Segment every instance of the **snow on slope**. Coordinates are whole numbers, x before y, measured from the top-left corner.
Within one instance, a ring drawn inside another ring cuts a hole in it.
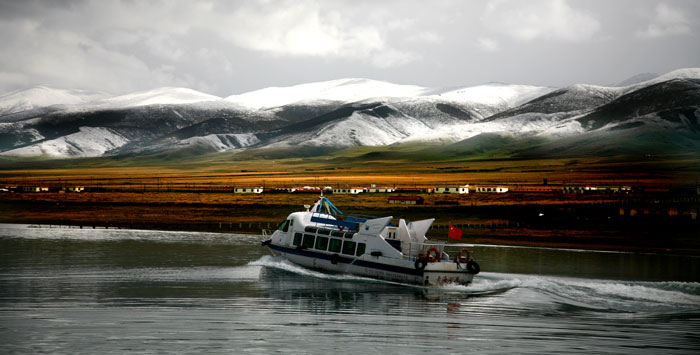
[[[413,97],[420,96],[430,90],[419,86],[394,84],[386,82],[366,79],[340,79],[329,81],[304,84],[288,87],[272,87],[227,97],[224,100],[252,109],[267,109],[299,102],[330,101],[355,102],[377,97]]]
[[[396,84],[365,79],[345,79],[280,88],[268,88],[222,99],[185,88],[163,88],[136,93],[85,104],[78,103],[68,109],[103,109],[161,104],[192,104],[193,110],[231,107],[263,110],[250,113],[251,119],[279,119],[271,109],[289,104],[301,104],[316,105],[329,103],[378,102],[388,106],[388,110],[357,111],[347,118],[335,120],[303,132],[279,136],[273,141],[261,141],[256,134],[230,134],[228,128],[201,130],[202,135],[178,141],[170,141],[161,148],[168,149],[186,146],[209,147],[214,150],[221,151],[263,144],[268,147],[293,147],[301,145],[328,146],[385,145],[414,140],[445,141],[458,141],[483,133],[494,133],[512,135],[533,135],[554,137],[582,134],[585,130],[576,118],[592,109],[633,91],[671,79],[700,79],[700,68],[689,68],[674,71],[644,82],[622,87],[609,87],[579,84],[560,89],[564,94],[559,94],[552,88],[524,85],[490,84],[454,89],[431,89],[418,86]],[[81,127],[81,132],[1,153],[6,155],[70,157],[97,156],[126,144],[128,140],[114,131],[104,128]],[[519,105],[549,93],[546,98],[526,104],[532,106],[552,106],[551,110],[518,110]],[[28,144],[36,139],[43,139],[39,131],[22,132],[26,138],[19,144]],[[493,114],[514,107],[518,109],[492,120],[481,120]],[[38,95],[36,102],[50,103],[60,96]],[[69,97],[58,100],[65,104],[78,101]],[[9,131],[16,126],[0,126],[0,131]]]
[[[314,146],[340,147],[359,146],[378,146],[392,144],[403,140],[422,131],[430,131],[430,128],[417,119],[407,116],[380,118],[373,115],[360,112],[356,112],[346,118],[321,127],[315,130],[284,136],[267,146],[271,147]]]
[[[416,100],[439,102],[451,102],[470,107],[484,117],[518,105],[550,92],[555,88],[525,85],[491,84],[455,89],[437,89],[411,85],[401,85],[366,79],[340,79],[331,81],[305,84],[288,87],[273,87],[228,97],[223,100],[254,110],[266,110],[290,104],[304,104],[311,105],[322,102],[337,102],[348,103],[371,100],[398,104],[405,101]]]
[[[197,136],[178,141],[177,145],[180,146],[205,145],[210,147],[220,152],[250,146],[260,142],[260,141],[256,135],[252,133],[244,133],[242,134],[212,134],[204,136]]]
[[[563,88],[575,95],[582,95],[595,97],[606,98],[610,100],[614,98],[615,94],[619,92],[618,88],[602,86],[593,85],[589,84],[576,84]]]
[[[113,108],[134,107],[161,104],[161,105],[172,104],[187,104],[221,100],[220,97],[199,92],[191,89],[170,87],[165,87],[144,91],[134,93],[111,98],[100,101],[97,106],[99,108]]]
[[[555,88],[526,85],[505,84],[497,83],[488,84],[451,90],[439,93],[438,96],[458,102],[464,102],[509,108],[514,107],[555,90]]]
[[[401,141],[429,141],[436,142],[440,141],[455,142],[470,138],[485,133],[491,133],[514,136],[527,136],[558,137],[578,134],[584,131],[579,122],[574,119],[579,116],[562,120],[566,115],[561,113],[553,114],[546,114],[528,113],[501,120],[484,122],[456,122],[428,129],[417,131]]]
[[[616,88],[620,90],[620,94],[623,95],[631,92],[637,90],[656,84],[666,81],[676,79],[700,79],[700,68],[683,68],[685,69],[680,69],[661,75],[650,80],[635,84],[627,86]]]
[[[428,140],[451,139],[456,141],[466,139],[481,133],[493,133],[517,135],[536,135],[542,137],[556,137],[575,136],[585,133],[585,129],[577,120],[583,113],[579,113],[572,116],[564,112],[556,112],[554,113],[526,113],[488,122],[462,123],[447,125],[409,137],[407,140]],[[576,84],[560,90],[565,90],[572,93],[574,97],[568,97],[567,100],[574,100],[578,97],[595,97],[611,101],[625,94],[659,83],[675,79],[700,79],[700,68],[688,68],[674,71],[657,77],[647,81],[623,87],[610,87],[582,84]],[[524,101],[510,103],[516,106],[528,101]],[[488,89],[482,92],[488,100]],[[654,122],[659,127],[669,124]],[[612,126],[598,129],[602,131],[608,129]],[[469,90],[463,92],[468,95]],[[542,96],[548,92],[542,92]],[[541,95],[536,94],[534,98]]]
[[[47,156],[59,158],[80,157],[97,157],[112,149],[122,146],[129,142],[127,139],[109,128],[99,127],[80,127],[78,132],[50,140],[28,146],[0,153],[0,155],[28,157]]]
[[[108,95],[104,93],[91,92],[80,90],[55,89],[44,86],[37,86],[23,90],[17,90],[0,96],[0,115],[4,115],[27,110],[55,105],[72,105],[85,104],[97,100],[106,98]]]
[[[281,137],[267,147],[291,147],[299,145],[308,146],[344,147],[357,146],[380,146],[409,141],[430,141],[434,142],[443,141],[460,141],[484,133],[496,133],[516,136],[523,135],[536,135],[544,137],[558,137],[582,133],[584,130],[576,118],[566,113],[543,114],[537,113],[528,113],[510,117],[500,120],[481,122],[453,120],[444,122],[439,125],[433,125],[432,121],[404,115],[390,115],[386,117],[378,117],[367,112],[359,111],[346,118],[310,131]]]
[[[610,101],[628,93],[648,87],[656,84],[675,79],[700,79],[700,68],[686,68],[677,70],[658,76],[653,76],[650,80],[642,81],[635,81],[636,78],[650,77],[651,74],[641,74],[626,80],[634,83],[626,86],[602,86],[587,84],[575,84],[559,90],[567,90],[575,93],[579,92],[591,96],[605,97]]]

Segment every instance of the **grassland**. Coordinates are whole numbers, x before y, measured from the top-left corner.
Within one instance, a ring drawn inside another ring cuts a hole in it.
[[[309,185],[345,186],[377,184],[383,186],[408,186],[429,187],[438,184],[540,184],[546,178],[550,184],[615,184],[638,185],[693,185],[700,179],[700,158],[695,156],[657,157],[617,157],[519,160],[505,159],[455,159],[429,160],[409,154],[402,159],[364,147],[345,150],[321,157],[244,160],[233,154],[216,154],[197,159],[173,162],[142,159],[101,159],[30,161],[0,160],[0,183],[10,184],[25,183],[62,183],[114,185],[129,184],[139,185],[192,184],[219,186],[286,186]]]
[[[0,193],[0,222],[171,229],[257,232],[260,228],[273,227],[289,213],[314,202],[314,194],[279,194],[243,195],[217,191],[235,186],[289,187],[294,186],[388,186],[426,188],[438,185],[503,184],[514,190],[541,186],[546,179],[549,186],[573,184],[625,185],[669,190],[681,186],[693,186],[700,177],[700,158],[692,156],[594,157],[520,160],[503,156],[473,155],[463,157],[456,153],[445,152],[444,148],[406,145],[401,147],[353,148],[318,156],[286,158],[269,151],[249,152],[244,155],[225,153],[185,159],[162,157],[112,158],[69,160],[0,160],[0,185],[85,186],[100,192],[78,193]],[[509,192],[501,195],[476,194],[462,195],[423,194],[426,203],[421,206],[398,206],[389,204],[385,194],[371,194],[357,196],[337,195],[331,198],[343,211],[414,219],[435,218],[438,225],[457,224],[464,226],[468,242],[591,248],[700,254],[698,221],[681,216],[670,218],[669,211],[697,211],[697,196],[655,195],[567,195],[560,193]],[[621,216],[620,209],[632,207],[652,212],[644,218]],[[436,229],[429,231],[432,237],[445,238],[447,231]]]

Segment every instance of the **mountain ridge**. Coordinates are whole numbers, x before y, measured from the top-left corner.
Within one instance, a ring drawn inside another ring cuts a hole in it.
[[[630,78],[630,85],[618,87],[576,84],[563,88],[555,88],[513,84],[490,83],[471,87],[429,88],[357,78],[343,79],[278,88],[268,88],[223,98],[184,88],[166,87],[113,97],[76,95],[63,103],[56,103],[57,94],[17,112],[0,115],[0,156],[92,157],[149,154],[191,150],[191,155],[252,149],[273,149],[279,152],[288,151],[290,156],[299,151],[318,152],[354,146],[380,146],[413,142],[431,142],[449,145],[479,136],[506,144],[499,136],[508,136],[517,141],[514,145],[525,144],[533,139],[565,145],[581,136],[609,139],[613,136],[632,138],[635,131],[646,132],[653,128],[673,133],[685,140],[693,140],[700,132],[700,67],[676,70],[638,83]],[[0,111],[18,100],[18,92],[0,97]],[[590,144],[593,153],[604,144]],[[697,147],[680,141],[679,147]],[[641,145],[621,140],[619,144]],[[584,147],[570,150],[582,152]]]

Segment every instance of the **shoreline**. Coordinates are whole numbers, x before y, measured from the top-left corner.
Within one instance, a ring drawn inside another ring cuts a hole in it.
[[[560,237],[550,238],[546,241],[538,241],[526,236],[519,238],[507,238],[497,235],[469,235],[465,234],[462,240],[451,240],[446,237],[441,237],[429,232],[429,239],[434,242],[461,243],[495,247],[529,248],[563,250],[619,253],[640,254],[669,255],[700,257],[700,248],[676,247],[669,248],[638,245],[606,243],[595,243],[573,242],[570,237]],[[270,228],[257,229],[257,224],[253,223],[253,229],[219,229],[214,225],[192,224],[182,225],[190,228],[166,228],[174,225],[154,224],[131,226],[120,224],[100,224],[96,223],[86,224],[30,223],[19,221],[2,221],[0,224],[19,226],[26,226],[26,228],[65,229],[87,230],[96,229],[137,230],[197,233],[197,232],[210,233],[254,235],[262,235],[261,230]]]
[[[333,196],[333,203],[347,214],[358,213],[406,219],[408,221],[436,218],[427,235],[430,240],[447,240],[448,226],[453,225],[463,230],[465,243],[636,252],[673,253],[685,255],[700,255],[700,223],[695,216],[683,211],[697,211],[699,205],[695,200],[687,202],[668,202],[640,201],[640,196],[547,195],[510,193],[506,195],[458,195],[424,194],[425,205],[395,205],[388,203],[386,194],[350,195]],[[0,195],[0,223],[76,226],[76,228],[108,228],[259,234],[262,229],[273,229],[292,212],[300,210],[316,197],[311,195],[246,195],[226,193],[100,193],[86,192],[82,193],[13,193]]]

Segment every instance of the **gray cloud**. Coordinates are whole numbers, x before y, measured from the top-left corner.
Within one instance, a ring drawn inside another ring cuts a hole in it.
[[[655,6],[653,16],[650,22],[646,28],[637,32],[637,35],[642,38],[653,38],[689,34],[691,30],[690,21],[687,14],[680,8],[676,8],[664,3],[660,3]]]
[[[547,40],[551,39],[575,42],[592,39],[600,30],[600,23],[592,13],[572,6],[564,0],[537,0],[523,1],[512,0],[508,1],[495,1],[488,4],[482,20],[486,26],[493,31],[515,39],[528,41],[535,40]]]
[[[346,77],[362,77],[428,86],[471,85],[491,81],[560,86],[578,82],[608,84],[640,72],[665,72],[681,67],[700,67],[699,25],[700,1],[572,1],[556,0],[516,1],[390,1],[378,3],[371,1],[170,1],[77,0],[73,1],[0,1],[0,93],[43,83],[54,87],[99,90],[117,94],[163,86],[183,86],[221,96],[272,86],[280,86]]]

